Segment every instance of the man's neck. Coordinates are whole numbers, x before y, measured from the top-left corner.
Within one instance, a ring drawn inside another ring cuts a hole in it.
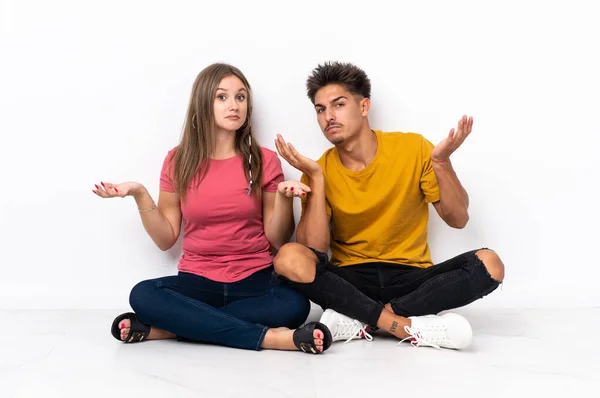
[[[346,168],[353,171],[359,171],[365,169],[373,160],[377,152],[378,144],[377,138],[374,132],[370,128],[367,124],[359,133],[354,140],[345,142],[337,146],[337,150],[341,161]]]

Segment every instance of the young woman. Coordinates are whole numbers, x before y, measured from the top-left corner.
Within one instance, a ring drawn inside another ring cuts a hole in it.
[[[130,293],[130,304],[135,313],[120,314],[114,321],[111,330],[114,337],[127,343],[153,339],[175,338],[257,350],[264,349],[300,350],[318,355],[331,345],[331,334],[325,325],[314,321],[295,331],[305,320],[310,309],[309,302],[305,296],[279,283],[272,275],[273,269],[271,247],[277,249],[289,240],[294,229],[293,198],[306,195],[311,189],[298,181],[284,181],[281,165],[276,153],[259,146],[252,134],[251,122],[252,100],[250,85],[240,70],[228,64],[213,64],[204,69],[195,80],[180,144],[166,155],[161,173],[159,201],[157,206],[144,186],[136,182],[116,184],[103,182],[92,192],[103,198],[132,196],[136,201],[145,229],[157,246],[163,250],[171,248],[178,239],[182,220],[184,225],[183,254],[178,263],[178,275],[139,282]]]

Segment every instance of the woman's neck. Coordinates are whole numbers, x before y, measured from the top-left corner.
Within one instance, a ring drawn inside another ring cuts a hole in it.
[[[235,145],[236,133],[235,131],[218,131],[216,135],[215,149],[211,157],[213,159],[225,159],[230,158],[236,155],[237,153]]]

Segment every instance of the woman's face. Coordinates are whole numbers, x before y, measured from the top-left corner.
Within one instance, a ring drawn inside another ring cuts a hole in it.
[[[236,131],[246,122],[248,101],[247,100],[248,92],[242,81],[236,76],[231,75],[223,78],[219,84],[215,94],[214,103],[214,113],[217,130],[227,132]]]

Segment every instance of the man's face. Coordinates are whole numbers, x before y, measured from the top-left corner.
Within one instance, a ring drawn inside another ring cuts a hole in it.
[[[343,86],[335,84],[330,84],[319,89],[315,96],[315,108],[319,125],[325,136],[332,144],[336,145],[341,144],[357,135],[361,128],[368,113],[369,100],[352,94]]]

